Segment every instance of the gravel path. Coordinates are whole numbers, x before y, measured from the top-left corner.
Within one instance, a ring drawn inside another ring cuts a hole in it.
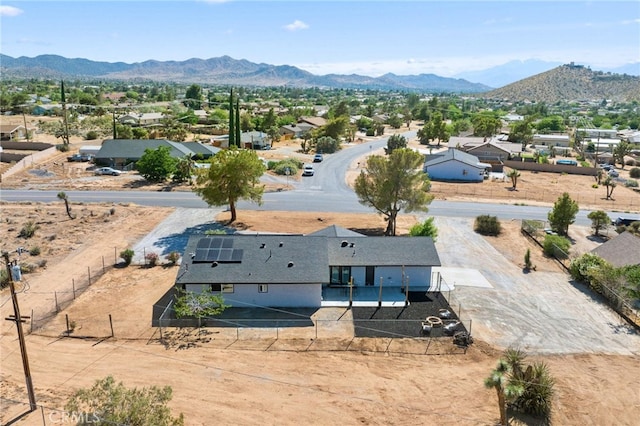
[[[493,288],[465,286],[457,283],[452,294],[462,303],[463,315],[473,320],[473,334],[483,340],[501,347],[519,347],[533,353],[604,353],[629,355],[640,353],[640,335],[622,320],[597,297],[580,284],[573,284],[566,273],[542,272],[524,273],[490,245],[484,238],[472,231],[472,219],[437,217],[436,222],[439,232],[437,247],[443,267],[475,269],[487,279]]]

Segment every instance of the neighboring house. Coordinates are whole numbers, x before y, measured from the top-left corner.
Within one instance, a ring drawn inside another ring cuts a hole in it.
[[[321,127],[327,124],[327,120],[321,117],[315,117],[303,116],[298,119],[298,123],[306,123],[314,127],[314,128]]]
[[[154,150],[161,146],[165,146],[170,148],[170,155],[175,158],[184,158],[186,155],[192,158],[199,153],[210,152],[209,157],[216,154],[220,149],[209,145],[200,144],[196,142],[186,143],[176,142],[160,139],[153,139],[149,140],[139,139],[110,139],[103,142],[101,147],[95,156],[95,160],[96,164],[105,164],[111,167],[122,168],[138,161],[144,154],[146,149]],[[198,144],[198,147],[190,144]]]
[[[141,126],[147,126],[160,124],[162,119],[164,118],[164,113],[130,113],[118,117],[118,121],[122,124],[134,125]]]
[[[335,226],[307,235],[282,235],[242,234],[213,236],[197,235],[190,236],[175,282],[177,286],[188,291],[200,292],[204,288],[221,293],[227,304],[234,307],[312,307],[360,305],[392,305],[401,306],[407,301],[405,291],[427,291],[432,288],[433,268],[441,265],[433,240],[428,237],[369,237]]]
[[[590,138],[592,139],[586,139],[582,142],[582,146],[585,151],[589,151],[591,145],[596,152],[613,152],[614,148],[620,143],[620,139]]]
[[[271,146],[271,140],[268,135],[262,132],[258,131],[253,131],[249,132],[245,132],[241,133],[241,142],[243,147],[251,149],[263,149]]]
[[[491,164],[483,163],[475,156],[464,152],[454,148],[449,148],[443,153],[427,156],[423,169],[429,176],[430,180],[470,182],[482,182],[487,174],[491,169]]]
[[[4,125],[0,125],[0,140],[16,140],[25,139],[26,137],[25,127],[22,125],[8,125],[2,124]]]
[[[558,135],[534,134],[531,143],[534,145],[540,145],[552,147],[558,146],[561,147],[570,147],[570,138],[568,134]]]
[[[193,110],[194,114],[198,119],[198,123],[201,124],[207,124],[209,120],[208,119],[208,115],[206,111],[204,110]]]
[[[464,151],[476,157],[481,161],[491,164],[501,164],[504,160],[508,160],[512,153],[513,145],[517,145],[517,153],[521,153],[522,149],[520,144],[498,144],[490,141]]]
[[[613,129],[605,129],[589,128],[591,129],[583,128],[577,128],[574,133],[584,136],[584,138],[608,138],[612,139],[617,137],[617,130]]]
[[[595,254],[607,261],[616,267],[621,267],[629,265],[640,265],[640,237],[637,236],[627,231],[626,231],[607,241],[591,251],[591,253]]]
[[[32,115],[42,116],[44,115],[48,116],[52,115],[56,115],[62,111],[62,106],[59,104],[43,104],[39,105],[35,105],[31,111]]]
[[[280,127],[279,131],[282,137],[286,140],[292,139],[299,138],[307,131],[297,125],[285,125]]]

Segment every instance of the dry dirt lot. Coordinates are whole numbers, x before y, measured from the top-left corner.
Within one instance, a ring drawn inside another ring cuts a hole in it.
[[[177,412],[184,412],[188,425],[231,424],[333,424],[404,425],[441,423],[466,425],[495,424],[497,417],[495,391],[484,389],[482,381],[494,365],[500,351],[479,339],[465,354],[450,352],[450,341],[442,342],[314,337],[275,336],[271,333],[228,336],[228,331],[209,329],[203,334],[190,330],[173,330],[168,338],[160,342],[158,330],[150,328],[150,307],[173,284],[175,268],[134,266],[123,269],[109,269],[70,305],[26,337],[37,400],[45,409],[27,416],[20,424],[36,425],[53,423],[68,396],[77,388],[91,385],[94,380],[109,374],[131,386],[171,385],[174,397],[170,405]],[[100,269],[102,255],[110,262],[116,249],[126,248],[154,229],[173,209],[153,209],[121,205],[73,205],[77,220],[69,220],[61,203],[48,204],[2,205],[2,235],[8,235],[7,246],[39,244],[42,254],[38,256],[25,255],[24,261],[48,259],[46,267],[26,276],[19,296],[23,315],[29,315],[30,309],[55,308],[52,292],[68,289],[70,280],[85,281],[88,267]],[[640,395],[636,386],[640,371],[639,356],[603,355],[595,352],[531,357],[548,363],[557,381],[554,414],[554,424],[636,424],[640,411]],[[239,218],[243,230],[305,232],[318,230],[318,216],[323,216],[323,226],[333,223],[349,228],[383,228],[384,222],[376,215],[340,215],[242,211]],[[7,422],[25,410],[26,397],[14,324],[4,321],[0,325],[2,422]],[[512,245],[527,246],[518,234],[509,233],[492,241],[500,252]],[[26,220],[41,224],[34,237],[28,240],[15,238]],[[3,318],[11,313],[8,291],[1,292],[0,309]],[[64,337],[66,313],[77,324],[71,338]],[[555,268],[554,264],[534,253],[539,270]],[[416,221],[412,216],[403,217],[400,224],[401,233]],[[113,320],[114,338],[98,339],[81,336],[110,336],[109,313]]]

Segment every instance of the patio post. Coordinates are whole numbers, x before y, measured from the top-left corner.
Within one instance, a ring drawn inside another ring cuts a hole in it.
[[[405,293],[405,307],[408,306],[408,302],[409,284],[409,276],[406,276]]]
[[[378,307],[381,307],[382,303],[382,291],[384,278],[382,277],[380,277],[379,295],[378,302]]]
[[[353,278],[351,275],[349,282],[349,307],[351,307],[353,303]]]

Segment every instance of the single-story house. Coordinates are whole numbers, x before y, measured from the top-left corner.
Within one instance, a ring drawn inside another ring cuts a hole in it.
[[[584,138],[610,138],[612,139],[617,137],[618,130],[613,129],[609,129],[587,128],[578,128],[575,130],[576,134],[581,134]]]
[[[227,305],[234,307],[309,307],[363,305],[402,306],[407,302],[406,295],[408,291],[429,291],[436,283],[438,274],[432,270],[441,264],[431,237],[371,237],[333,226],[315,233],[304,235],[281,235],[241,234],[208,236],[195,234],[189,238],[175,282],[176,286],[188,291],[199,292],[204,288],[221,293]]]
[[[118,120],[121,124],[125,124],[141,126],[147,126],[151,125],[160,124],[162,119],[164,118],[164,113],[153,113],[131,113],[120,116]]]
[[[603,152],[613,152],[614,148],[620,143],[621,139],[596,138],[592,138],[583,140],[582,145],[583,149],[588,152],[590,149],[590,145],[594,151]]]
[[[464,151],[476,157],[480,160],[492,164],[501,164],[503,160],[508,160],[512,153],[510,149],[503,145],[515,145],[513,144],[500,144],[489,141]],[[520,144],[515,144],[517,147],[517,153],[521,153],[522,149]]]
[[[146,149],[154,150],[161,146],[165,146],[170,148],[170,155],[175,158],[183,158],[188,155],[191,159],[199,153],[208,158],[221,150],[213,146],[202,144],[195,142],[188,143],[174,142],[162,139],[110,139],[104,141],[100,149],[95,155],[95,160],[96,164],[105,164],[111,167],[122,168],[138,161],[144,154]]]
[[[62,105],[58,104],[40,104],[34,106],[31,110],[31,115],[44,116],[48,116],[55,115],[62,111]]]
[[[26,138],[26,134],[25,127],[21,125],[2,124],[0,127],[0,140],[17,140]]]
[[[568,134],[534,134],[531,143],[534,145],[542,145],[552,147],[558,146],[563,147],[570,147],[570,138]]]
[[[595,254],[607,261],[616,267],[621,267],[631,265],[640,265],[640,237],[626,231],[609,240],[592,250],[591,253]]]
[[[297,125],[282,125],[279,130],[280,134],[285,140],[299,138],[307,131]]]
[[[298,119],[298,123],[307,123],[314,127],[314,128],[321,127],[327,124],[327,120],[322,117],[303,116]]]
[[[423,170],[430,176],[428,177],[432,180],[470,182],[482,182],[487,174],[492,168],[491,164],[483,163],[475,156],[464,152],[455,148],[449,148],[443,153],[427,156]]]

